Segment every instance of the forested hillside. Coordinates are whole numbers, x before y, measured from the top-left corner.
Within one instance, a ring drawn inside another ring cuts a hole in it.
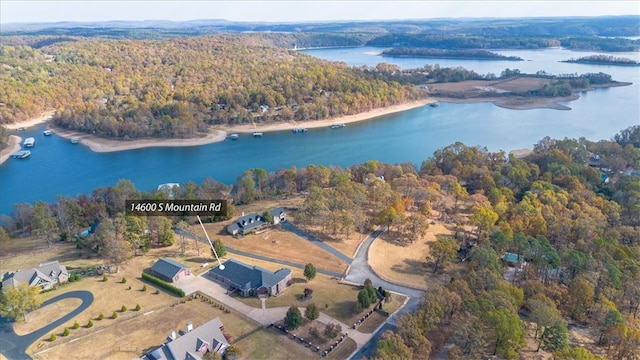
[[[523,158],[457,143],[438,150],[417,169],[413,164],[385,164],[373,160],[347,168],[315,166],[268,171],[250,168],[231,186],[207,178],[202,184],[184,183],[177,190],[176,199],[224,198],[238,204],[305,194],[304,205],[296,211],[297,222],[315,227],[339,241],[356,231],[364,234],[381,225],[400,242],[413,240],[429,226],[427,219],[435,211],[452,232],[430,243],[430,253],[424,257],[425,276],[439,278],[447,285],[431,287],[416,313],[401,316],[397,332],[383,334],[374,359],[426,359],[447,349],[449,358],[478,359],[496,354],[502,358],[517,358],[527,339],[542,350],[554,353],[557,359],[596,359],[595,354],[610,359],[638,359],[640,332],[640,177],[628,170],[640,168],[640,125],[621,131],[614,140],[593,142],[582,139],[541,139],[530,156]],[[166,199],[168,195],[161,191],[146,193],[135,189],[131,181],[123,180],[114,188],[101,188],[75,198],[60,197],[56,204],[17,204],[10,218],[3,219],[5,231],[13,237],[32,235],[46,241],[69,240],[80,229],[96,224],[128,223],[120,228],[134,235],[146,227],[155,228],[154,236],[120,236],[121,242],[114,253],[103,250],[101,232],[77,240],[77,246],[92,249],[110,261],[122,261],[153,246],[172,243],[171,227],[195,219],[124,217],[124,202],[128,199]],[[500,260],[507,251],[527,264],[511,269]],[[579,331],[588,346],[578,347],[570,331]],[[229,207],[226,218],[234,216],[234,206]]]
[[[319,60],[297,52],[274,46],[276,42],[295,46],[295,39],[284,36],[240,35],[219,36],[164,40],[128,40],[78,39],[53,43],[36,49],[25,46],[2,46],[0,56],[3,66],[0,70],[0,123],[22,120],[49,109],[55,109],[54,124],[64,128],[117,138],[162,137],[191,137],[213,124],[236,124],[270,121],[306,121],[356,113],[404,102],[426,96],[412,86],[404,86],[395,81],[385,81],[342,64]]]

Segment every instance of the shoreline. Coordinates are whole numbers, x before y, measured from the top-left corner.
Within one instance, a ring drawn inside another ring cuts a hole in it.
[[[301,122],[294,122],[260,125],[219,126],[211,127],[209,133],[202,137],[179,139],[159,139],[151,138],[128,140],[117,140],[104,138],[89,134],[63,129],[53,126],[48,127],[57,135],[66,139],[79,138],[79,144],[87,146],[94,152],[105,153],[155,147],[183,147],[205,145],[224,141],[229,133],[239,133],[244,134],[258,132],[290,131],[297,127],[303,127],[308,129],[328,127],[335,123],[342,123],[346,124],[369,120],[381,116],[405,111],[424,106],[437,101],[434,97],[402,104],[376,109],[362,113],[329,119]]]
[[[16,135],[10,135],[9,137],[9,141],[8,146],[0,151],[0,165],[2,165],[5,161],[9,159],[12,154],[20,150],[21,146],[22,138]]]
[[[441,97],[436,96],[435,98],[442,102],[466,104],[473,103],[489,102],[498,107],[513,110],[551,109],[558,110],[571,110],[571,107],[559,103],[561,102],[574,101],[580,98],[580,96],[576,94],[566,97],[544,98],[510,97],[477,97],[463,98]]]
[[[33,118],[22,121],[17,122],[8,124],[2,124],[2,126],[9,130],[16,130],[22,127],[27,128],[41,124],[51,120],[56,111],[50,110],[40,114],[38,117]]]

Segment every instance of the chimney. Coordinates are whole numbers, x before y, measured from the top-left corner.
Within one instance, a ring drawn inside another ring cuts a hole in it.
[[[244,211],[243,213],[242,211],[242,217],[246,216],[245,215]]]
[[[186,325],[187,332],[191,332],[193,330],[193,326],[192,322],[187,322]]]
[[[173,331],[172,329],[171,334],[170,336],[172,340],[175,340],[176,338],[176,333],[174,329]]]

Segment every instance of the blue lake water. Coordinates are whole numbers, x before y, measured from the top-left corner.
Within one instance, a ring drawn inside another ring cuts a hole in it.
[[[54,136],[44,137],[42,125],[15,133],[23,137],[34,136],[37,141],[30,158],[22,160],[10,159],[0,166],[0,214],[9,214],[16,203],[55,200],[56,195],[75,196],[103,186],[114,186],[119,179],[131,179],[138,189],[151,190],[166,182],[200,182],[208,177],[230,184],[248,168],[263,168],[270,171],[293,166],[302,167],[311,164],[348,166],[373,159],[391,163],[410,162],[418,165],[438,148],[460,141],[468,145],[482,145],[492,151],[530,148],[544,136],[577,138],[582,137],[592,140],[609,139],[623,128],[640,124],[640,72],[638,68],[559,63],[558,61],[592,54],[556,49],[533,51],[497,51],[503,54],[520,56],[528,61],[521,62],[394,58],[375,56],[382,48],[361,48],[305,50],[306,54],[333,61],[342,61],[352,66],[375,65],[381,62],[396,64],[403,68],[415,68],[430,63],[446,66],[462,66],[482,74],[493,73],[499,75],[506,67],[531,74],[541,69],[552,74],[599,72],[609,73],[618,81],[634,82],[631,86],[602,89],[582,93],[579,100],[563,103],[573,109],[565,111],[545,109],[523,110],[502,109],[489,103],[463,104],[441,103],[438,108],[424,107],[349,125],[340,129],[311,129],[305,133],[295,134],[288,132],[267,133],[261,139],[242,134],[238,141],[228,141],[202,146],[178,148],[151,148],[112,153],[94,153],[82,145],[73,145],[67,140]],[[612,55],[640,59],[638,52]]]

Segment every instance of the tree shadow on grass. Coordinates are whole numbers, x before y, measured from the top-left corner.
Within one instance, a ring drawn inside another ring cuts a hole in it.
[[[205,258],[201,257],[193,257],[185,260],[187,261],[200,264],[207,263],[212,261],[212,259]]]
[[[411,259],[404,259],[402,264],[396,264],[391,267],[391,271],[392,270],[399,273],[406,274],[415,275],[424,274],[428,268],[426,262],[419,261]]]

